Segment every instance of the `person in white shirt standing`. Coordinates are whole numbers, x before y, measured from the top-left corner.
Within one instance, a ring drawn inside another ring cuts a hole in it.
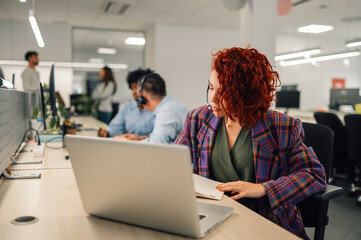
[[[22,72],[23,88],[23,90],[29,93],[30,93],[30,100],[29,100],[31,108],[33,109],[34,107],[39,105],[39,87],[40,77],[39,72],[35,70],[35,68],[38,64],[39,62],[38,53],[34,51],[28,51],[25,55],[25,60],[28,61],[28,65],[26,69]]]
[[[92,98],[97,101],[98,101],[98,119],[103,122],[107,124],[109,124],[112,112],[112,106],[111,99],[112,95],[116,92],[116,83],[112,71],[109,67],[105,66],[106,67],[103,67],[99,73],[101,80],[100,82],[94,90],[92,94]]]

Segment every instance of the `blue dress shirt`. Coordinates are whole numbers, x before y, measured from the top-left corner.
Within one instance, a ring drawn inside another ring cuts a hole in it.
[[[160,143],[173,143],[181,131],[188,111],[187,107],[181,102],[169,96],[165,96],[160,103],[156,108],[153,113],[155,117],[154,128],[152,132],[149,137],[141,141],[147,142]]]
[[[136,103],[133,99],[132,101],[126,102],[113,119],[109,125],[106,129],[108,132],[110,137],[117,135],[121,135],[127,133],[135,134],[139,136],[149,135],[152,132],[154,124],[154,117],[151,111],[144,110],[140,111]]]

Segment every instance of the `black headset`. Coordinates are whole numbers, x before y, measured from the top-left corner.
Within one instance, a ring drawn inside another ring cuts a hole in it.
[[[207,87],[206,98],[206,105],[209,110],[212,110],[211,105],[210,106],[208,96],[209,90],[210,87],[209,86],[209,83]]]
[[[138,80],[139,82],[138,98],[137,101],[138,107],[143,107],[147,102],[146,98],[142,95],[142,92],[144,84],[148,77],[149,78],[151,76],[155,75],[159,75],[156,73],[151,73],[143,76]]]

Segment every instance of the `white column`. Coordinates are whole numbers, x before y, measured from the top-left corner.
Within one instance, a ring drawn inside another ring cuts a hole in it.
[[[241,47],[245,47],[249,44],[251,48],[255,48],[267,56],[272,65],[274,64],[275,49],[276,27],[277,5],[277,0],[249,0],[246,4],[240,11],[240,39]]]

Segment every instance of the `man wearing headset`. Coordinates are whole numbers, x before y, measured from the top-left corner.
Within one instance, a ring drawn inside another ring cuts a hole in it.
[[[137,136],[141,139],[148,138],[153,129],[154,123],[154,117],[152,113],[142,108],[137,105],[138,95],[138,89],[137,85],[138,81],[142,76],[153,73],[154,71],[147,69],[143,69],[139,68],[139,69],[129,72],[128,73],[126,81],[127,81],[129,89],[132,90],[133,100],[127,102],[122,105],[122,107],[106,128],[100,128],[98,131],[98,137],[113,137],[118,138],[124,134],[133,134]]]
[[[120,139],[135,140],[141,140],[145,142],[162,143],[173,143],[182,129],[188,109],[183,103],[167,95],[166,94],[166,87],[165,82],[159,74],[155,73],[151,73],[142,77],[139,81],[138,86],[139,89],[138,106],[142,107],[147,110],[152,112],[155,117],[153,130],[148,138],[142,140],[141,137],[134,134],[124,134]]]

